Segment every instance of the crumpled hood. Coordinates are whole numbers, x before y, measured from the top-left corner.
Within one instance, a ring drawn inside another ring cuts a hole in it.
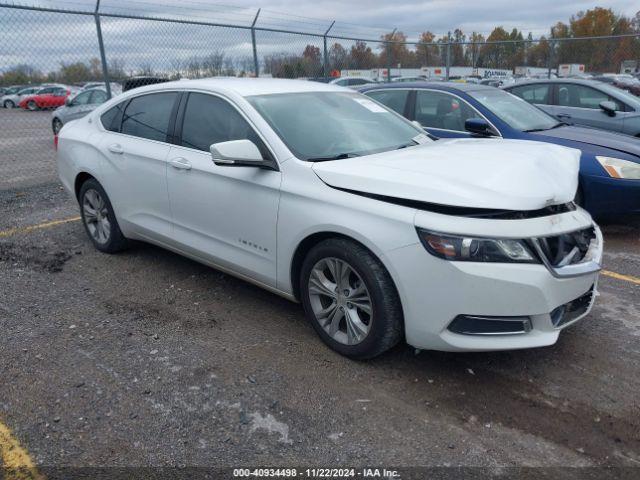
[[[571,201],[575,196],[578,184],[580,151],[552,144],[518,140],[484,139],[459,139],[455,140],[440,140],[432,144],[413,147],[363,157],[315,163],[313,169],[323,182],[334,187],[372,194],[451,206],[514,210],[534,210]]]

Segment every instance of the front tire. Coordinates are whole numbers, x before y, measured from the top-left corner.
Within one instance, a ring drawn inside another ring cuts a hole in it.
[[[7,109],[11,109],[15,108],[15,106],[14,102],[10,100],[6,100],[4,103],[3,107]]]
[[[32,100],[28,102],[27,103],[27,109],[30,111],[37,111],[39,108],[36,102]]]
[[[341,354],[356,359],[367,359],[377,356],[397,344],[402,337],[403,318],[401,304],[396,288],[388,272],[379,260],[368,250],[361,245],[348,239],[335,238],[323,241],[311,249],[303,263],[300,278],[300,294],[306,316],[322,340],[331,348]]]
[[[80,189],[78,197],[83,225],[87,234],[96,248],[100,251],[107,253],[115,253],[125,249],[129,243],[122,233],[117,222],[113,208],[106,193],[100,184],[94,179],[89,179],[83,183]]]

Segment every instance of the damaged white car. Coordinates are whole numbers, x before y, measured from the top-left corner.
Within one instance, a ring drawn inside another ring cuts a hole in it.
[[[572,203],[577,188],[579,152],[549,144],[493,139],[433,141],[419,128],[369,98],[340,87],[312,82],[264,79],[212,79],[166,83],[137,89],[111,100],[82,119],[69,123],[59,132],[58,169],[63,183],[78,200],[85,228],[96,249],[111,253],[125,248],[129,238],[154,243],[254,283],[301,304],[314,329],[331,348],[353,358],[370,358],[403,340],[417,348],[458,351],[515,349],[553,345],[562,329],[586,315],[594,302],[602,253],[602,235],[587,212]]]

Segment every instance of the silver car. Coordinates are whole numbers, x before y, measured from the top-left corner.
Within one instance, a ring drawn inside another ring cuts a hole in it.
[[[84,90],[72,97],[68,98],[65,104],[54,111],[52,117],[52,128],[54,135],[57,135],[63,125],[72,120],[83,117],[94,109],[99,105],[103,103],[107,100],[107,95],[106,91],[100,88],[91,88],[93,89]]]
[[[503,89],[522,98],[528,102],[533,104],[562,121],[571,124],[590,126],[640,137],[640,98],[620,89],[598,81],[573,78],[569,79],[552,79],[522,82]]]
[[[44,87],[40,86],[32,86],[30,87],[26,87],[15,90],[11,89],[0,99],[0,103],[3,107],[8,109],[17,107],[21,100],[26,96],[33,95]]]

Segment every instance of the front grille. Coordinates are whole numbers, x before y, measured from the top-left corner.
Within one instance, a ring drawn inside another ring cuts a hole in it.
[[[547,263],[553,267],[561,267],[580,263],[584,260],[592,241],[596,240],[596,234],[594,226],[585,229],[554,236],[537,238],[540,253],[545,256]]]
[[[584,314],[588,309],[593,300],[594,290],[593,285],[588,292],[572,301],[558,307],[552,311],[550,315],[554,327],[559,328],[571,322]]]

